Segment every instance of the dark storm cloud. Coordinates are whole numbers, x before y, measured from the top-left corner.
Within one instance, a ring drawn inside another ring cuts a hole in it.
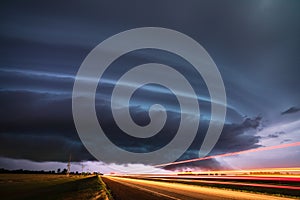
[[[278,138],[279,136],[275,134],[270,134],[266,137],[271,138]]]
[[[16,69],[2,69],[1,78],[1,84],[7,86],[0,91],[2,112],[1,119],[1,134],[2,140],[6,145],[2,146],[1,156],[16,158],[24,158],[39,161],[51,161],[55,158],[60,161],[67,161],[68,157],[66,154],[70,153],[74,154],[73,159],[75,161],[93,159],[84,148],[76,133],[72,118],[71,103],[71,88],[74,80],[74,76],[67,74],[59,73],[61,74],[38,71],[32,71]],[[169,117],[170,122],[163,131],[163,134],[158,135],[154,140],[143,141],[135,140],[127,137],[120,139],[119,130],[113,120],[106,117],[101,125],[109,130],[111,139],[119,146],[127,150],[135,152],[148,152],[161,147],[168,143],[172,136],[176,131],[174,124],[178,124],[178,117],[179,111],[173,110]],[[160,102],[171,106],[172,102],[168,93],[161,93],[159,97],[156,90],[152,91],[147,89],[137,93],[137,95],[140,99],[136,105],[153,104],[147,96],[142,92],[150,93],[150,96],[156,97],[153,102]],[[96,106],[97,112],[107,113],[107,109],[110,103],[109,98],[105,88],[113,88],[113,82],[106,80],[104,83],[104,88],[103,93],[97,95]],[[131,108],[132,116],[137,124],[144,125],[149,123],[148,112],[144,107],[136,106]],[[200,146],[208,121],[204,121],[195,143],[196,149]],[[202,100],[200,106],[205,120],[205,113],[209,111],[210,104]],[[234,109],[228,108],[228,116],[233,116],[238,115]],[[246,120],[243,125],[249,126],[257,124]],[[191,158],[197,154],[184,154],[185,159]],[[48,152],[49,155],[45,156],[40,152]],[[23,140],[24,145],[18,145]],[[224,152],[226,148],[218,150]],[[251,146],[243,144],[244,147]],[[29,139],[25,139],[27,134]],[[242,142],[244,138],[240,138]],[[53,142],[57,139],[57,143]]]
[[[206,160],[193,162],[181,164],[171,165],[164,167],[164,169],[169,170],[174,170],[182,172],[191,170],[195,171],[200,170],[224,170],[228,169],[228,167],[223,165],[216,160],[214,159],[209,159],[211,160]]]
[[[258,129],[260,129],[262,125],[262,118],[260,117],[255,117],[253,118],[246,118],[242,123],[238,124],[226,124],[223,129],[222,134],[214,149],[214,150],[210,153],[215,154],[225,153],[227,148],[230,152],[245,150],[260,147],[260,145],[258,144],[261,137],[256,135]]]
[[[209,153],[209,155],[216,155],[225,153],[241,151],[260,147],[261,145],[258,144],[261,138],[261,137],[256,135],[256,131],[262,126],[262,117],[256,117],[254,118],[246,118],[242,123],[238,124],[225,124],[220,138],[219,139],[212,152]],[[189,168],[204,169],[227,169],[228,167],[221,164],[215,159],[179,164],[167,166],[166,165],[165,169],[176,170],[185,170]],[[189,149],[179,160],[186,160],[191,159],[198,158],[199,148],[202,141],[199,136],[201,134],[200,132],[192,145]]]
[[[51,93],[62,94],[62,96],[72,91],[73,85],[74,77],[67,74],[55,74],[47,72],[39,71],[35,71],[15,69],[0,69],[0,81],[1,89],[6,91],[11,90],[28,90],[47,93]]]
[[[280,142],[280,144],[287,143],[293,140],[289,139],[284,139],[284,140]]]
[[[0,94],[2,102],[2,110],[6,117],[1,117],[1,141],[7,145],[2,145],[1,156],[7,157],[32,159],[39,161],[52,161],[55,157],[60,161],[64,161],[69,158],[64,155],[70,153],[74,154],[74,160],[79,161],[93,158],[86,151],[77,135],[72,119],[71,100],[69,96],[58,95],[25,91],[2,91]],[[258,142],[258,138],[252,135],[243,134],[248,130],[253,129],[259,126],[259,119],[247,119],[241,124],[226,124],[221,137],[215,149],[216,153],[228,152],[228,145],[231,151],[241,150],[258,147],[254,144]],[[176,115],[171,113],[170,124],[163,131],[164,134],[157,135],[156,142],[150,140],[146,141],[132,140],[132,138],[127,138],[119,139],[122,137],[118,133],[118,127],[110,121],[106,117],[101,125],[109,129],[111,139],[119,146],[125,149],[136,152],[148,152],[163,146],[172,138],[172,134],[177,130],[174,124],[178,124]],[[206,128],[199,129],[198,136],[190,150],[181,158],[186,159],[194,158],[196,152],[201,144]],[[131,111],[134,118],[138,124],[149,124],[147,111],[139,107],[133,107]],[[97,110],[103,112],[107,109],[107,102],[99,100]],[[48,152],[49,155],[45,156],[40,152]],[[203,121],[202,128],[209,122]],[[18,126],[16,126],[16,121],[18,121]],[[21,98],[23,103],[19,102]],[[23,141],[23,145],[19,144]],[[28,139],[25,138],[28,134]],[[193,154],[188,153],[193,151]]]
[[[300,108],[296,107],[292,107],[288,109],[282,112],[281,111],[281,115],[283,115],[295,113],[300,111]]]
[[[71,100],[69,97],[61,95],[62,94],[56,95],[45,93],[39,93],[27,91],[0,91],[1,101],[1,110],[3,114],[0,118],[1,118],[1,131],[28,131],[39,130],[40,128],[44,128],[43,131],[47,133],[47,130],[56,130],[70,129],[73,125],[72,117],[71,112]]]
[[[71,112],[71,99],[65,95],[59,94],[39,93],[27,91],[0,91],[1,103],[0,129],[1,147],[1,156],[5,157],[25,159],[39,161],[67,161],[70,153],[74,154],[74,161],[87,160],[94,159],[83,146],[76,133],[76,130],[73,124]]]
[[[285,106],[299,101],[300,97],[294,85],[300,85],[297,75],[299,63],[298,57],[299,47],[299,36],[300,29],[298,21],[299,17],[299,2],[287,3],[280,1],[250,1],[246,2],[236,1],[221,2],[217,1],[192,1],[188,2],[172,1],[141,1],[137,2],[133,1],[122,2],[108,1],[91,1],[87,3],[80,1],[73,1],[72,6],[63,1],[53,1],[49,2],[29,1],[25,3],[21,1],[10,2],[8,1],[2,4],[1,16],[1,62],[3,67],[20,66],[29,69],[40,69],[58,72],[69,72],[75,75],[77,68],[91,49],[104,39],[118,32],[132,28],[146,26],[158,26],[175,29],[191,36],[203,45],[212,56],[223,75],[227,92],[230,97],[228,102],[241,112],[253,116],[260,112],[271,112],[266,104],[279,109]],[[268,78],[271,72],[272,79]],[[257,101],[265,103],[256,104]],[[276,91],[280,88],[280,92]]]
[[[274,134],[270,134],[266,137],[269,138],[277,138],[281,135],[285,134],[285,132],[281,131],[279,132],[275,132]]]
[[[1,133],[0,137],[2,144],[0,148],[2,157],[5,157],[19,159],[25,159],[42,162],[49,161],[56,161],[67,162],[71,154],[72,156],[72,161],[95,160],[93,156],[91,156],[82,144],[79,139],[68,138],[64,136],[61,131],[57,134],[53,132],[40,134],[42,132],[35,132],[33,131],[29,133],[28,132],[18,133]]]
[[[70,151],[76,161],[94,159],[82,145],[78,137],[72,120],[71,95],[74,78],[81,63],[85,57],[95,46],[108,37],[122,31],[133,28],[149,26],[164,27],[180,31],[192,37],[205,47],[216,63],[223,77],[227,94],[228,105],[227,120],[218,143],[211,154],[217,154],[256,148],[260,139],[254,132],[261,126],[261,117],[243,119],[243,116],[255,116],[261,113],[264,116],[269,116],[299,102],[300,96],[297,86],[299,82],[300,23],[299,2],[293,1],[228,1],[130,1],[72,1],[72,5],[65,1],[15,1],[2,1],[0,8],[0,127],[1,156],[41,161],[67,161]],[[196,158],[207,128],[210,106],[207,95],[202,93],[203,87],[198,86],[201,96],[200,106],[202,120],[198,135],[189,150],[180,159]],[[130,65],[140,60],[147,61],[167,62],[176,66],[183,66],[182,62],[159,53],[154,55],[142,51],[138,56],[134,56],[125,61],[120,61],[119,66]],[[134,119],[140,124],[146,124],[150,121],[144,106],[150,102],[147,98],[136,99],[131,111]],[[116,140],[116,143],[132,151],[147,151],[155,149],[150,143],[130,143],[130,140]],[[107,82],[103,94],[97,94],[96,104],[98,112],[107,109],[110,96],[106,95],[112,84]],[[223,168],[216,160],[208,160],[181,166],[174,166],[175,169],[199,166],[203,168]],[[103,125],[113,130],[112,137],[118,138],[111,120],[103,120]],[[171,134],[167,137],[161,137],[156,146],[164,145],[171,138]],[[172,110],[170,124],[177,123],[176,110]],[[191,71],[188,79],[195,84],[200,83]],[[292,107],[281,114],[293,113],[299,111],[299,107]],[[175,127],[168,125],[164,133],[174,132]],[[114,70],[107,78],[113,77]],[[164,103],[173,104],[172,100]]]

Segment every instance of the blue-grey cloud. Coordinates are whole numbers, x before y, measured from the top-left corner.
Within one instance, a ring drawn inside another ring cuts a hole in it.
[[[300,111],[300,108],[296,107],[292,107],[288,109],[282,112],[281,111],[281,115],[283,115],[295,113]]]
[[[0,9],[0,129],[0,138],[1,156],[41,161],[52,160],[64,161],[68,157],[66,152],[73,151],[77,161],[95,159],[85,150],[78,137],[72,119],[71,96],[74,78],[79,67],[86,56],[96,45],[110,36],[131,28],[150,26],[164,27],[180,31],[190,36],[204,46],[216,63],[224,80],[227,94],[228,108],[225,126],[220,139],[212,154],[249,149],[258,147],[260,138],[254,132],[261,124],[261,118],[250,118],[244,116],[256,116],[260,114],[266,119],[272,118],[285,109],[292,107],[281,114],[296,113],[300,108],[290,106],[299,104],[300,94],[296,86],[300,84],[299,73],[300,32],[299,13],[300,3],[295,1],[230,1],[226,2],[214,1],[137,1],[93,1],[85,2],[78,0],[73,1],[72,5],[65,1],[57,1],[45,2],[30,0],[25,2],[21,1],[2,1]],[[196,139],[188,151],[181,159],[193,158],[201,144],[210,116],[210,99],[205,84],[185,61],[165,52],[146,50],[131,53],[116,61],[102,80],[103,89],[98,88],[96,99],[96,112],[105,112],[110,102],[110,92],[117,78],[130,67],[143,63],[152,62],[168,64],[185,74],[197,91],[201,114],[201,125]],[[149,123],[147,106],[155,101],[146,95],[158,96],[157,100],[168,106],[170,120],[164,131],[168,137],[159,136],[162,140],[154,147],[142,140],[131,144],[129,140],[119,140],[115,131],[112,136],[118,144],[133,151],[150,151],[166,143],[171,137],[176,127],[169,125],[178,123],[178,116],[179,111],[173,98],[164,98],[171,96],[167,90],[150,86],[139,89],[132,100],[131,111],[134,120],[141,125]],[[101,122],[108,129],[117,131],[112,120],[106,119]],[[216,161],[207,161],[207,165],[218,166]]]

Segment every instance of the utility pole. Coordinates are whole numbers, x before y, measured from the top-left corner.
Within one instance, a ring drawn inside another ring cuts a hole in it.
[[[82,163],[81,165],[82,169],[82,173],[81,173],[83,176],[83,173],[85,165]]]
[[[70,173],[71,161],[71,155],[70,153],[69,160],[67,166],[67,175],[68,177]]]

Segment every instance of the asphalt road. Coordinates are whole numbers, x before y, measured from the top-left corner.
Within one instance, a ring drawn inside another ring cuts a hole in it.
[[[300,186],[282,185],[271,184],[261,183],[254,183],[240,182],[243,181],[257,181],[270,180],[274,181],[271,183],[282,183],[284,179],[288,183],[292,183],[298,181],[298,183],[300,182],[299,178],[290,179],[286,178],[275,178],[271,179],[267,177],[268,178],[256,177],[227,177],[223,176],[215,177],[217,181],[214,180],[209,177],[183,177],[169,176],[167,177],[148,177],[148,181],[149,179],[158,180],[164,180],[169,181],[171,180],[175,182],[181,182],[181,183],[185,182],[202,183],[218,185],[230,185],[239,187],[242,186],[258,187],[263,188],[281,189],[292,190],[298,190],[300,195]]]
[[[171,183],[155,181],[144,180],[125,178],[107,176],[103,178],[106,183],[116,197],[116,200],[147,199],[162,199],[185,200],[194,200],[198,199],[213,200],[226,200],[224,199],[239,200],[241,199],[246,200],[279,200],[288,199],[290,198],[285,198],[266,195],[249,193],[243,192],[220,189],[215,188],[211,188],[199,186],[189,185],[178,183]]]

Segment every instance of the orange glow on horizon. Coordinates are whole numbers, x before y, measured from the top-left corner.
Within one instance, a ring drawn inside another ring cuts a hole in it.
[[[180,161],[168,163],[156,165],[153,166],[155,167],[162,167],[171,165],[180,164],[186,163],[199,161],[203,160],[207,160],[215,158],[226,157],[248,153],[264,151],[278,149],[292,147],[296,146],[300,146],[300,142],[294,142],[296,143],[291,143],[278,145],[274,146],[262,147],[254,149],[247,150],[235,152],[228,153],[211,156],[204,157],[193,159]]]

